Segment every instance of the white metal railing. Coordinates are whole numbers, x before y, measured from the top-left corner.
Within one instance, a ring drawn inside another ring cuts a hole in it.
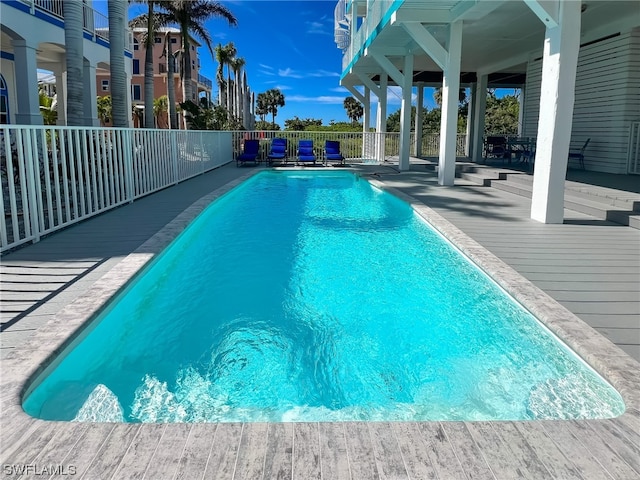
[[[373,132],[334,132],[286,131],[233,131],[233,151],[234,157],[242,151],[242,144],[245,139],[260,139],[260,158],[266,159],[272,138],[287,138],[287,155],[290,161],[295,161],[298,141],[304,139],[314,140],[314,149],[319,162],[324,163],[324,144],[326,140],[335,140],[341,143],[341,152],[347,161],[362,163],[379,163],[393,159],[398,160],[400,145],[400,134],[396,132],[379,133]],[[421,157],[435,157],[439,155],[440,134],[424,134],[422,138]],[[457,134],[456,156],[465,156],[466,134]],[[412,132],[410,137],[411,155],[416,156],[415,134]]]
[[[0,126],[0,174],[2,185],[0,231],[0,253],[29,241],[38,241],[41,236],[154,192],[230,162],[232,158],[231,132],[70,127]]]
[[[636,122],[632,122],[630,126],[628,152],[628,174],[640,174],[640,121]]]
[[[378,30],[378,26],[394,3],[394,0],[369,0],[367,3],[367,13],[356,33],[354,39],[344,53],[343,57],[342,70],[346,70],[350,63],[359,52],[369,38]],[[356,28],[357,23],[356,19],[357,13],[353,4],[352,7],[352,17],[351,28]]]

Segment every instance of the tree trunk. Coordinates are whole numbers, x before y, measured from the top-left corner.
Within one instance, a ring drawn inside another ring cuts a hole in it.
[[[173,56],[171,40],[170,34],[167,32],[166,39],[167,63],[167,91],[169,114],[169,125],[170,129],[178,129],[177,116],[174,76],[175,70],[175,57]]]
[[[83,3],[74,1],[63,2],[64,28],[66,52],[66,85],[67,125],[74,126],[82,126],[84,123],[84,116],[83,93],[84,86],[83,75],[84,69],[83,56]]]
[[[128,110],[128,102],[129,88],[127,84],[127,77],[125,71],[124,53],[125,45],[125,39],[126,11],[127,3],[120,0],[108,0],[109,34],[110,54],[111,90],[112,96],[112,119],[114,127],[129,127],[131,114]],[[64,2],[67,3],[77,3],[75,2]]]
[[[148,0],[147,27],[147,40],[145,44],[144,90],[144,102],[145,110],[144,114],[145,124],[145,128],[154,128],[155,126],[153,107],[154,97],[154,73],[153,54],[155,30],[155,26],[153,22],[153,1]]]
[[[192,101],[192,91],[191,74],[192,76],[191,62],[190,45],[188,39],[188,31],[187,26],[181,26],[183,47],[183,102]]]

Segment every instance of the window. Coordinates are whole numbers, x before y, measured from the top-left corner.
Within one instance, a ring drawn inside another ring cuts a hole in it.
[[[102,91],[109,91],[109,80],[102,80],[101,83]]]
[[[136,84],[134,84],[133,87],[133,100],[141,100],[141,86]]]
[[[139,49],[139,44],[138,40],[134,38],[134,43],[133,47],[134,51],[138,51]]]
[[[136,59],[134,59],[133,62],[133,74],[140,74],[140,61]]]
[[[192,51],[195,51],[195,46],[192,45],[191,48]]]
[[[167,69],[165,63],[159,63],[158,66],[158,72],[161,73],[166,73]]]
[[[173,37],[175,38],[171,38],[170,40],[172,44],[176,44],[177,42],[177,38]]]
[[[8,88],[3,76],[0,73],[0,124],[8,124],[10,119],[9,114]]]
[[[162,43],[162,41],[161,37],[154,37],[154,41],[157,45],[158,44]]]

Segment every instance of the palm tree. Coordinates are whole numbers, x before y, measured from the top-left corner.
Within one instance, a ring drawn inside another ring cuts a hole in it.
[[[256,108],[255,112],[260,118],[263,123],[265,120],[265,116],[269,113],[268,104],[268,99],[266,93],[267,92],[263,92],[258,94],[256,100]]]
[[[156,124],[157,128],[164,128],[166,125],[166,114],[168,110],[168,104],[169,104],[167,95],[163,95],[153,101],[153,114],[156,120]],[[162,118],[165,121],[161,121]]]
[[[139,15],[129,22],[129,26],[135,28],[145,28],[146,32],[141,35],[141,40],[144,44],[145,50],[144,81],[144,128],[154,128],[153,102],[154,94],[154,71],[153,52],[155,35],[159,26],[160,17],[154,14],[154,8],[156,4],[161,3],[154,0],[134,0],[143,3],[147,3],[148,10],[146,14]]]
[[[224,77],[224,67],[229,65],[237,53],[235,45],[231,42],[224,46],[218,44],[215,48],[215,58],[218,63],[216,78],[219,88],[218,104],[222,106],[225,102],[225,88],[227,84]]]
[[[275,126],[275,116],[277,115],[278,107],[283,107],[285,104],[285,97],[279,89],[271,89],[265,92],[267,99],[267,111],[272,114],[272,122]]]
[[[363,116],[363,107],[361,103],[357,101],[354,97],[346,97],[344,100],[343,105],[346,111],[347,115],[355,126],[356,122]]]
[[[171,30],[167,29],[165,36],[164,53],[162,54],[167,56],[167,92],[169,111],[169,129],[178,129],[177,113],[174,78],[175,70],[175,65],[176,59],[172,51],[171,36]]]
[[[67,85],[67,97],[66,101],[67,109],[67,125],[76,126],[84,126],[83,83],[83,6],[82,2],[70,1],[63,3],[64,27],[66,55]]]
[[[109,35],[110,51],[110,71],[112,106],[112,119],[114,127],[128,127],[131,114],[127,107],[127,100],[129,92],[125,70],[124,55],[125,41],[126,9],[127,3],[120,0],[108,0]],[[81,2],[63,2],[66,8],[66,3],[78,3],[82,6]],[[82,36],[82,28],[80,30]]]
[[[203,40],[209,49],[212,56],[214,55],[210,36],[204,24],[208,20],[213,17],[224,17],[232,27],[237,25],[237,20],[229,10],[218,2],[211,2],[207,0],[173,0],[166,7],[171,15],[174,22],[178,24],[182,40],[182,64],[183,102],[192,101],[192,91],[193,87],[191,79],[191,68],[190,35],[192,32]]]
[[[235,99],[233,104],[234,108],[234,116],[240,118],[242,114],[241,97],[241,77],[240,73],[246,62],[245,58],[239,57],[231,60],[229,64],[234,73],[234,95]]]

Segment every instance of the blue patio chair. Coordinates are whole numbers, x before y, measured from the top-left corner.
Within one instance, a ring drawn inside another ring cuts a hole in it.
[[[259,149],[259,140],[255,139],[248,139],[244,141],[244,145],[243,152],[236,157],[236,165],[238,166],[243,165],[248,162],[256,164],[258,163]]]
[[[579,150],[569,151],[568,159],[569,161],[572,159],[577,159],[579,162],[580,167],[584,170],[585,169],[584,162],[584,153],[591,139],[592,138],[588,138],[584,144]]]
[[[287,156],[287,140],[283,138],[274,138],[271,142],[270,150],[267,156],[267,160],[268,164],[272,164],[274,160],[286,162]]]
[[[344,157],[341,153],[340,148],[340,141],[326,140],[325,143],[325,160],[328,162],[338,162],[342,165],[344,165]]]
[[[313,140],[299,140],[298,144],[297,157],[299,163],[311,163],[315,164],[316,158],[313,147]]]

